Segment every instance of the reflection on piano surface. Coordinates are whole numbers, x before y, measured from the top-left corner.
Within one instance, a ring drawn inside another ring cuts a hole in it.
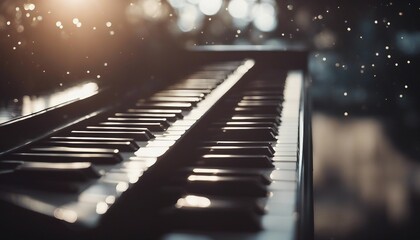
[[[54,92],[44,96],[34,96],[24,95],[21,99],[15,98],[3,104],[0,109],[0,123],[7,122],[16,118],[25,116],[37,113],[49,108],[55,107],[59,105],[66,104],[81,99],[86,98],[98,92],[98,84],[92,81],[93,82],[89,82],[81,83],[75,86],[60,91]]]
[[[305,202],[303,190],[307,188],[305,167],[309,158],[305,158],[309,141],[303,118],[305,113],[303,104],[304,76],[302,71],[291,71],[257,67],[254,60],[207,64],[183,79],[144,98],[140,96],[126,100],[120,99],[124,104],[99,112],[60,129],[52,129],[41,137],[6,150],[1,158],[1,194],[3,217],[9,218],[10,227],[26,228],[29,233],[50,235],[63,234],[70,236],[104,236],[100,234],[119,236],[135,236],[196,231],[218,234],[223,233],[227,236],[265,238],[278,237],[293,239],[298,231],[305,231],[301,220],[310,221],[302,210],[311,211],[306,207],[301,209],[297,203]],[[39,218],[53,223],[54,230],[29,223]],[[10,122],[2,125],[3,134],[7,132],[16,123]],[[33,119],[15,120],[21,124],[29,124]],[[167,239],[176,238],[177,234],[170,234]]]
[[[2,39],[1,52],[7,58],[0,60],[1,76],[12,80],[2,83],[2,115],[7,117],[0,125],[0,228],[3,238],[113,238],[196,239],[204,237],[223,239],[311,239],[313,234],[311,138],[307,94],[306,53],[297,49],[212,47],[187,50],[178,47],[162,28],[160,16],[175,7],[175,1],[162,2],[158,7],[155,1],[122,2],[76,1],[7,1],[0,5],[0,29],[12,40]],[[214,5],[195,4],[205,15],[213,15]],[[178,30],[187,31],[191,23],[182,18]],[[265,3],[260,10],[274,9],[273,3]],[[260,21],[256,26],[268,30],[268,26]],[[28,99],[34,103],[28,110],[25,106]],[[96,6],[98,11],[93,16],[90,8]],[[13,107],[22,100],[22,109]],[[85,83],[90,79],[96,82]]]

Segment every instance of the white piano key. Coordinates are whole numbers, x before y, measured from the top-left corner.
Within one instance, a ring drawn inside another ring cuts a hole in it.
[[[292,170],[273,170],[271,174],[270,175],[271,180],[276,181],[280,181],[284,180],[289,181],[296,181],[297,179],[297,172]]]
[[[296,191],[297,187],[297,182],[293,181],[274,181],[268,186],[268,190],[271,191]]]
[[[262,223],[263,229],[267,231],[280,232],[288,232],[293,233],[296,226],[297,219],[296,214],[292,214],[289,216],[274,216],[270,215],[266,216],[262,219]]]
[[[296,156],[274,156],[272,159],[272,161],[277,162],[297,162],[297,160],[298,160]]]
[[[294,162],[274,162],[273,165],[274,165],[276,170],[287,170],[296,171],[297,169],[297,164]]]

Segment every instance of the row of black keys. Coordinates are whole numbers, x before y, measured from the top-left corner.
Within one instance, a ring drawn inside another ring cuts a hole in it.
[[[72,129],[63,131],[6,156],[0,162],[0,176],[3,184],[15,184],[26,187],[35,188],[51,191],[80,191],[79,182],[85,182],[102,176],[92,165],[116,164],[124,160],[121,153],[126,152],[134,152],[139,149],[139,143],[148,141],[154,138],[156,134],[163,134],[168,127],[179,119],[181,119],[232,73],[241,63],[234,62],[223,65],[210,65],[191,75],[183,81],[158,92],[147,100],[141,99],[132,106],[119,112],[97,117],[87,123],[78,125]]]
[[[270,78],[252,82],[242,91],[233,94],[226,102],[225,106],[234,106],[206,129],[192,156],[194,165],[175,171],[174,176],[163,189],[170,192],[174,199],[173,206],[167,205],[163,213],[168,221],[167,225],[177,229],[205,229],[212,228],[218,230],[256,230],[261,227],[259,219],[264,212],[264,199],[268,193],[266,186],[271,182],[265,170],[274,167],[271,161],[274,151],[272,144],[276,137],[280,123],[281,105],[283,98],[283,81],[275,82]],[[3,175],[4,183],[10,182],[51,191],[68,192],[80,192],[80,182],[102,177],[90,164],[113,164],[123,161],[120,152],[133,152],[139,148],[138,143],[153,139],[154,135],[164,133],[166,129],[192,109],[226,77],[226,72],[214,80],[206,79],[206,74],[215,72],[211,70],[196,75],[197,79],[174,85],[169,89],[158,92],[148,100],[140,100],[135,106],[102,119],[95,124],[91,124],[53,136],[17,153],[10,155],[1,163],[2,169],[14,169],[11,173],[12,177]],[[206,221],[196,221],[197,217]],[[173,221],[177,219],[184,221]]]
[[[175,171],[173,176],[168,179],[167,184],[162,187],[162,192],[175,194],[173,205],[165,207],[162,212],[167,221],[166,225],[175,230],[195,231],[199,230],[248,232],[262,230],[261,220],[265,212],[265,202],[269,192],[267,186],[271,183],[270,174],[273,164],[271,159],[275,153],[274,147],[278,130],[281,123],[281,108],[283,100],[284,82],[275,80],[280,76],[270,77],[248,83],[243,89],[226,100],[224,106],[230,106],[232,101],[236,103],[227,110],[203,132],[203,139],[196,144],[194,153],[182,157],[188,157],[192,159],[192,164],[188,167]],[[242,112],[246,109],[247,113]]]

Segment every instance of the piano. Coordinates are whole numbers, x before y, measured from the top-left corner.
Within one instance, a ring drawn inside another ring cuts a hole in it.
[[[3,239],[130,239],[139,238],[172,240],[179,239],[313,239],[312,161],[310,111],[308,93],[310,79],[306,70],[306,52],[300,49],[257,46],[205,46],[178,50],[163,53],[151,53],[138,61],[147,64],[116,80],[113,72],[109,80],[98,83],[80,83],[79,89],[93,90],[88,93],[29,114],[12,118],[0,124],[0,231]]]

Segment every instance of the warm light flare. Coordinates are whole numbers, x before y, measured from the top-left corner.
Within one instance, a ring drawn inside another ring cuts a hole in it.
[[[65,90],[54,93],[49,96],[24,96],[22,100],[23,104],[22,109],[22,115],[26,115],[34,113],[42,110],[48,107],[54,106],[79,99],[86,98],[93,95],[97,93],[99,87],[97,83],[93,82],[88,82],[69,88]]]
[[[83,0],[46,0],[41,3],[36,5],[36,9],[42,11],[47,12],[49,15],[57,17],[59,21],[66,22],[71,22],[75,19],[79,20],[76,23],[72,22],[76,25],[81,22],[86,20],[89,21],[93,21],[104,20],[107,16],[103,13],[112,12],[110,11],[118,5],[118,4],[113,1],[97,0],[91,0],[87,1]]]
[[[27,11],[31,11],[35,10],[36,6],[35,4],[31,3],[27,3],[25,4],[24,5],[24,9]]]
[[[84,5],[88,5],[90,1],[91,2],[93,1],[77,0],[48,0],[44,2],[51,3],[53,3],[57,5],[61,5],[63,7],[80,7]]]

